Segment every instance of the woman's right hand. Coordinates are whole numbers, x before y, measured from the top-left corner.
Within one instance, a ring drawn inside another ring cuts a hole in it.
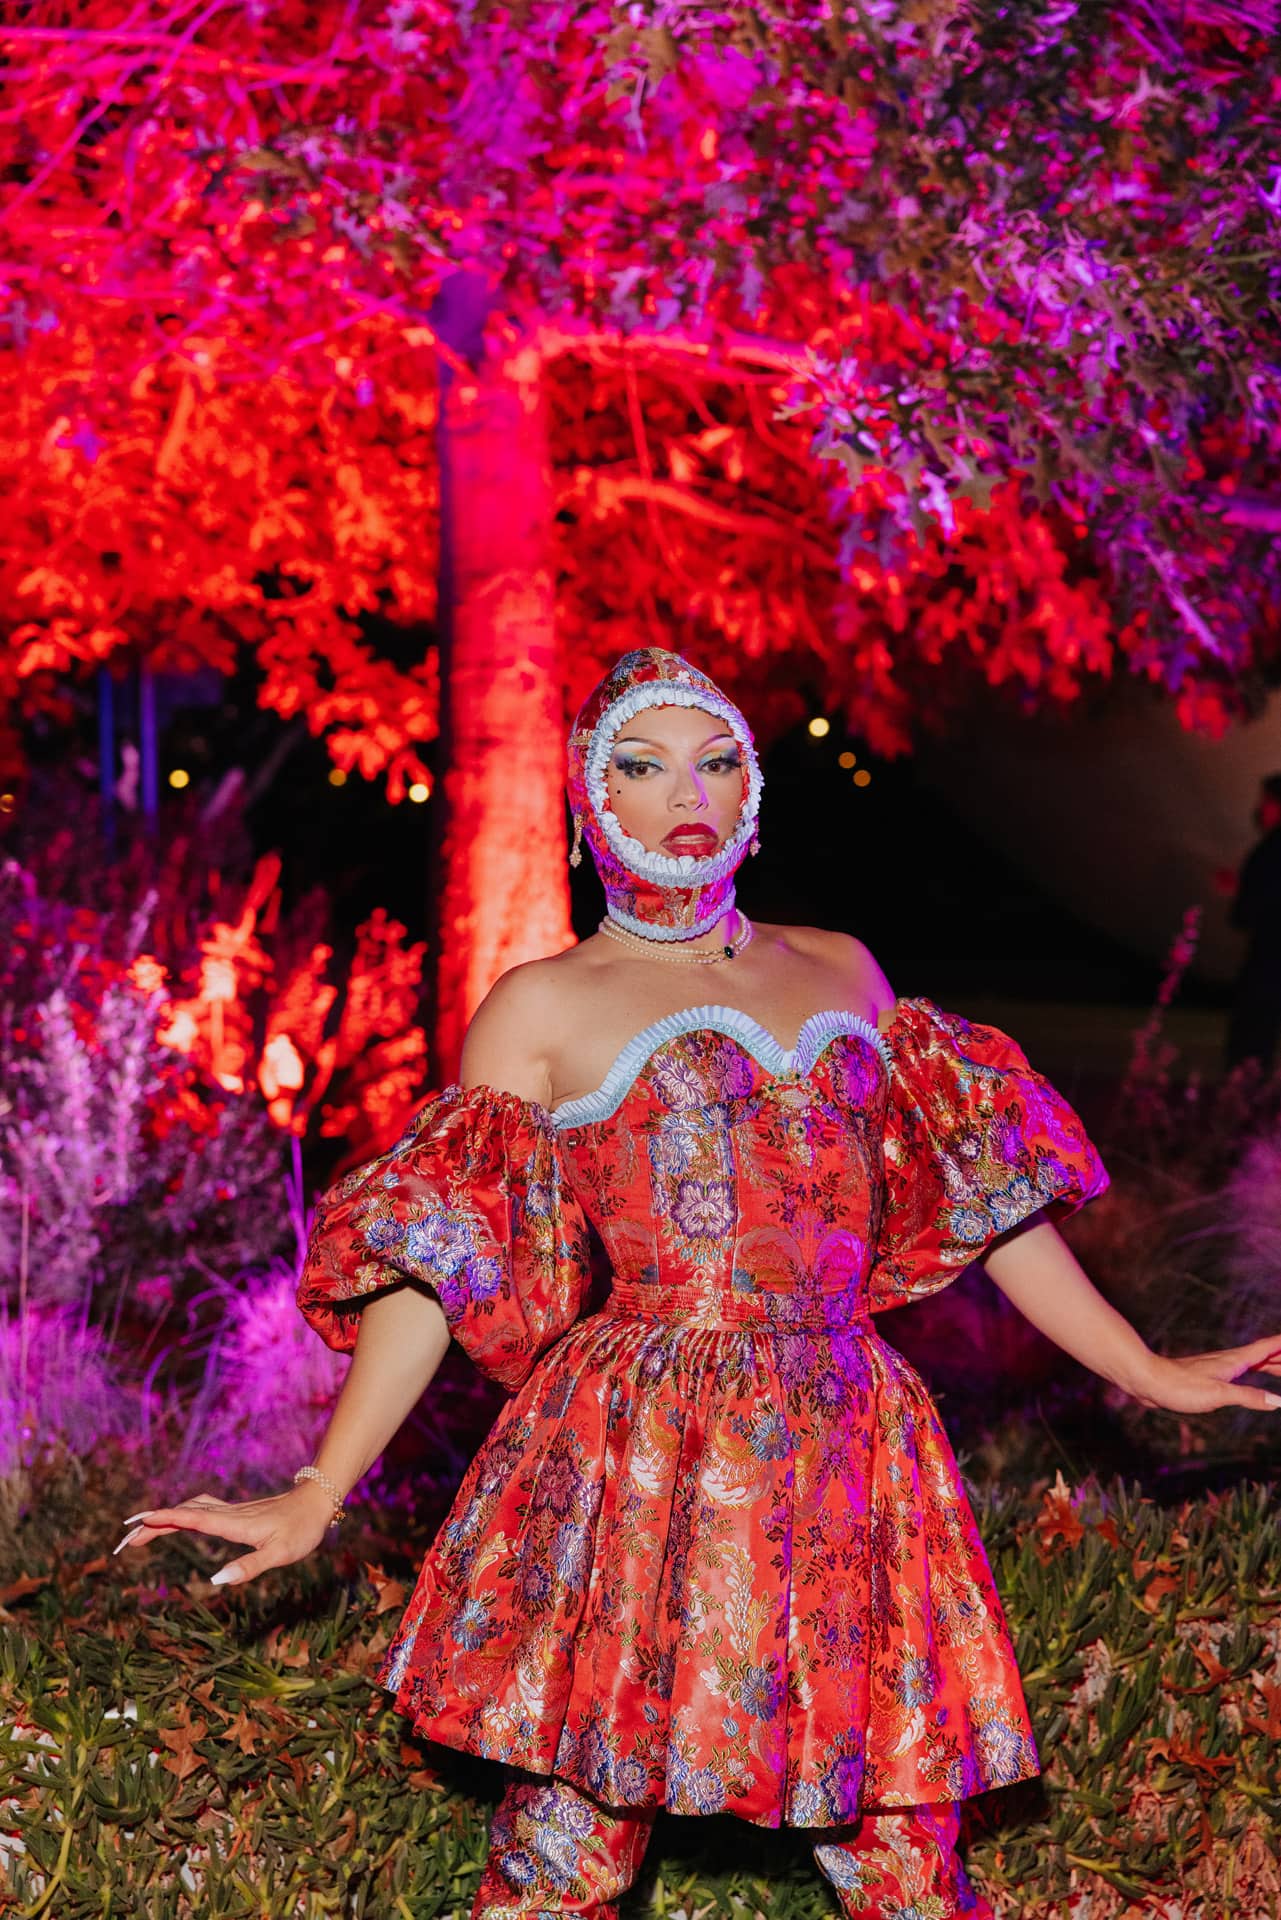
[[[166,1533],[185,1529],[252,1546],[254,1551],[228,1563],[211,1576],[213,1584],[242,1584],[271,1568],[287,1566],[306,1557],[322,1543],[333,1514],[333,1500],[317,1481],[308,1478],[284,1493],[244,1502],[229,1502],[205,1491],[174,1507],[147,1509],[129,1518],[138,1522],[112,1552],[136,1543],[145,1544]]]

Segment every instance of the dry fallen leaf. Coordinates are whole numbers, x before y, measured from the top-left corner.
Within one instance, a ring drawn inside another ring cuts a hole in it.
[[[49,1582],[51,1575],[45,1574],[38,1576],[30,1576],[24,1575],[0,1590],[0,1605],[6,1605],[12,1601],[21,1599],[39,1590]]]
[[[1064,1546],[1074,1546],[1083,1536],[1085,1529],[1075,1509],[1072,1492],[1059,1469],[1054,1485],[1044,1494],[1041,1510],[1035,1522],[1041,1556],[1048,1557],[1056,1541],[1061,1541]]]
[[[204,1764],[202,1757],[195,1752],[195,1744],[207,1734],[207,1723],[201,1720],[191,1721],[188,1709],[185,1704],[179,1709],[179,1725],[175,1728],[158,1730],[158,1740],[171,1749],[169,1757],[162,1762],[162,1766],[182,1781]]]
[[[252,1755],[258,1751],[257,1740],[262,1730],[243,1707],[239,1714],[222,1729],[221,1738],[235,1743],[243,1754]]]

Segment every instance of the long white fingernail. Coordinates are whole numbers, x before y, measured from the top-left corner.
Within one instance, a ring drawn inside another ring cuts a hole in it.
[[[124,1526],[129,1526],[133,1522],[146,1518],[147,1514],[157,1510],[144,1510],[133,1515],[126,1516],[123,1522]]]
[[[211,1577],[211,1584],[218,1585],[229,1583],[234,1583],[233,1571],[232,1567],[225,1567],[217,1570]]]
[[[1265,1392],[1264,1397],[1265,1405],[1270,1409],[1274,1409],[1281,1408],[1281,1396],[1269,1392]]]
[[[114,1555],[135,1540],[144,1528],[139,1526],[133,1528],[112,1551]]]

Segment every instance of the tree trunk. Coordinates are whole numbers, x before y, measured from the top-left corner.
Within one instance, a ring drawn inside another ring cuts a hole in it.
[[[434,803],[441,811],[434,854],[435,910],[433,1084],[454,1079],[467,1023],[495,979],[521,961],[560,951],[572,943],[564,807],[565,731],[561,661],[555,628],[552,552],[553,496],[539,349],[524,344],[502,359],[482,357],[481,334],[488,294],[473,276],[458,274],[447,283],[432,319],[449,345],[476,369],[473,378],[442,365],[440,414],[442,771]]]

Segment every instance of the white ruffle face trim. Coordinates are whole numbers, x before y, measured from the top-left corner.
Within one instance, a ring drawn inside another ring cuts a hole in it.
[[[763,782],[751,735],[738,708],[716,691],[682,682],[656,681],[634,686],[606,708],[596,726],[584,762],[584,784],[598,824],[610,849],[632,873],[656,886],[696,888],[715,881],[734,871],[755,828]],[[700,708],[726,720],[742,752],[747,774],[747,787],[735,832],[721,849],[709,856],[669,855],[650,849],[626,832],[609,806],[604,775],[620,727],[638,712],[666,704]]]
[[[616,899],[609,899],[607,910],[609,921],[650,941],[667,941],[690,940],[711,930],[735,904],[735,894],[732,888],[727,896],[718,894],[710,911],[686,924],[670,927],[660,925],[630,913],[619,906]]]

